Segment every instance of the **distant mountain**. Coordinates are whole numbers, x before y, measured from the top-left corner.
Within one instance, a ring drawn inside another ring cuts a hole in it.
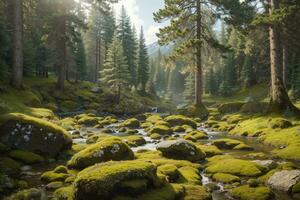
[[[165,55],[169,54],[172,50],[173,45],[172,44],[163,46],[161,46],[157,43],[159,42],[154,42],[156,43],[153,43],[147,46],[148,52],[150,58],[153,57],[154,57],[158,54],[159,48],[161,52],[164,56]]]

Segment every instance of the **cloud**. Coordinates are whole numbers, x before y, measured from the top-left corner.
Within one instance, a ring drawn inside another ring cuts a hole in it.
[[[120,15],[121,9],[123,4],[125,8],[127,12],[127,13],[130,17],[131,21],[131,23],[135,25],[138,31],[140,28],[140,27],[145,25],[145,23],[141,18],[139,15],[140,10],[138,4],[137,5],[137,0],[121,0],[116,4],[114,5],[114,9],[117,16],[117,20]]]
[[[161,29],[162,25],[152,25],[146,30],[145,34],[146,42],[147,44],[151,44],[157,41],[158,39],[156,35],[156,33],[158,33],[160,27]]]

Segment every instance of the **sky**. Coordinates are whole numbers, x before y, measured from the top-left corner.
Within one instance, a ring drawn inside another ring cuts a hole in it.
[[[153,17],[153,12],[155,12],[162,8],[164,4],[164,0],[120,0],[119,3],[115,4],[114,7],[117,16],[119,16],[121,9],[122,5],[124,5],[128,15],[130,16],[131,20],[131,21],[136,27],[139,32],[141,26],[143,26],[145,36],[147,45],[151,44],[157,41],[156,33],[157,33],[160,27],[163,27],[163,24],[161,24],[154,22]]]

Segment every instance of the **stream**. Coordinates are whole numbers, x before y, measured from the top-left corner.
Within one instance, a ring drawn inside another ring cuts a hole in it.
[[[246,144],[254,148],[254,151],[247,151],[246,154],[251,153],[255,153],[262,152],[266,154],[268,159],[274,160],[278,163],[280,162],[284,162],[284,160],[277,160],[272,158],[270,152],[272,148],[259,143],[257,139],[251,138],[231,136],[226,133],[222,132],[214,132],[206,128],[205,129],[203,125],[197,129],[203,131],[208,134],[209,138],[205,140],[201,140],[201,144],[208,144],[212,142],[212,140],[218,139],[222,139],[227,138],[241,140]],[[34,187],[45,188],[45,183],[41,182],[40,177],[41,173],[48,170],[52,170],[56,166],[62,164],[66,164],[62,161],[53,162],[46,165],[38,165],[27,171],[24,171],[23,174],[28,182],[30,186]],[[216,185],[218,189],[212,190],[212,200],[229,200],[233,198],[229,197],[222,183],[217,183],[212,180],[206,176],[202,170],[201,174],[202,178],[202,182],[204,186],[208,186],[210,184]],[[135,152],[144,149],[151,150],[155,150],[158,143],[165,139],[157,140],[153,140],[149,137],[144,129],[138,129],[138,134],[143,136],[147,143],[142,146],[131,148]],[[100,132],[101,129],[84,127],[80,131],[81,138],[77,139],[73,139],[73,143],[80,144],[85,144],[87,139],[87,135],[92,132],[95,133]],[[224,154],[232,155],[237,158],[250,159],[245,157],[245,151],[229,150],[223,150]],[[274,200],[292,200],[294,199],[287,194],[278,192],[279,191],[273,191],[276,197],[275,196]],[[123,121],[121,119],[118,123],[109,125],[104,127],[114,131],[111,135],[120,136],[126,135],[117,131],[117,125]],[[177,132],[173,135],[182,136],[186,133],[179,133]],[[299,167],[299,163],[294,163],[298,165]],[[69,132],[72,134],[72,131]]]

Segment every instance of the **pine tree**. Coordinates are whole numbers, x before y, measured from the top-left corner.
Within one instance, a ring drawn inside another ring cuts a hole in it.
[[[141,92],[145,92],[145,90],[146,84],[149,78],[149,59],[146,45],[143,31],[143,27],[141,27],[140,39],[139,40],[138,59],[138,71],[137,69],[138,77],[138,84],[140,87]]]
[[[207,72],[206,83],[206,87],[207,93],[209,93],[211,95],[216,95],[218,90],[217,85],[215,74],[212,67],[210,67],[208,73]]]
[[[187,105],[188,104],[192,103],[195,97],[195,83],[194,85],[195,80],[194,75],[195,77],[194,73],[188,73],[190,74],[186,77],[185,84],[184,97],[184,101]]]
[[[245,57],[243,66],[242,71],[241,77],[243,84],[242,82],[242,86],[246,88],[252,86],[252,85],[254,81],[254,74],[252,65],[251,58],[249,55],[245,55],[247,56]]]
[[[228,56],[225,61],[225,65],[223,71],[223,75],[221,84],[219,89],[219,93],[223,96],[230,96],[234,90],[235,88],[236,79],[235,72],[234,53],[229,53]]]
[[[128,83],[129,75],[128,68],[125,57],[123,53],[123,48],[120,40],[115,36],[108,50],[107,58],[104,65],[104,69],[101,71],[102,77],[100,80],[102,84],[110,88],[110,89],[116,96],[116,102],[120,102],[121,97],[121,93],[123,89],[128,88]]]
[[[76,48],[74,54],[76,66],[75,75],[75,81],[81,80],[85,80],[86,78],[87,69],[86,60],[85,48],[81,36],[76,44]]]
[[[124,55],[126,58],[126,60],[130,74],[130,82],[128,82],[132,85],[136,85],[137,81],[136,80],[136,73],[137,65],[136,67],[137,55],[137,46],[135,33],[135,29],[133,29],[131,24],[130,19],[125,10],[124,6],[122,6],[121,14],[117,27],[117,35],[122,44],[124,51]]]

